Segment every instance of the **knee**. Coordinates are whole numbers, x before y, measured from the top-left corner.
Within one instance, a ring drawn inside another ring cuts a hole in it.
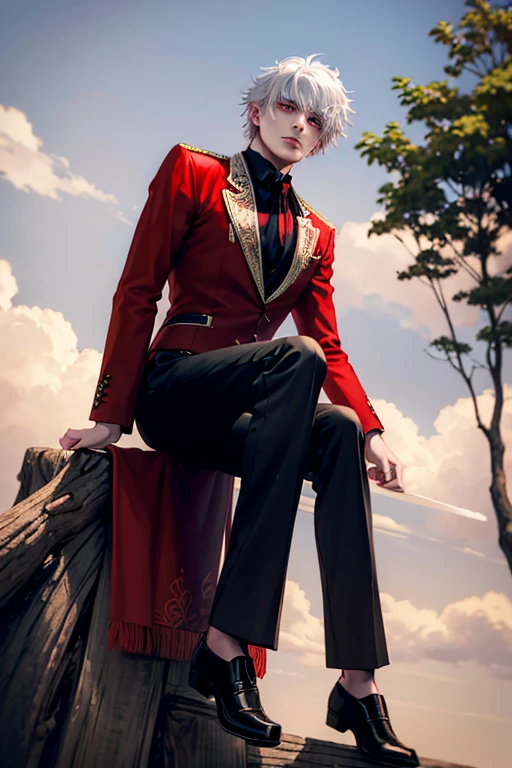
[[[289,347],[298,351],[303,360],[308,360],[312,359],[316,361],[325,373],[327,369],[327,363],[325,354],[321,346],[316,340],[311,337],[303,335],[289,336],[285,340]]]
[[[349,406],[335,405],[331,405],[329,412],[329,422],[333,429],[342,433],[350,432],[361,437],[364,437],[364,431],[360,420],[355,410]]]

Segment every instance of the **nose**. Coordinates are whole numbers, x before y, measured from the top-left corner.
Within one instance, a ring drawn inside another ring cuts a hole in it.
[[[298,127],[302,131],[303,131],[306,125],[306,116],[304,112],[297,112],[294,117],[295,117],[294,121],[293,122],[293,127]]]

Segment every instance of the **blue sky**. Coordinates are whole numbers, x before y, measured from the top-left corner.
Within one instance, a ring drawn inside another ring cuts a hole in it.
[[[33,182],[18,187],[4,167],[0,173],[0,259],[11,267],[18,291],[0,286],[0,299],[10,290],[12,305],[4,304],[6,322],[14,317],[10,333],[1,347],[9,362],[0,385],[12,402],[9,419],[0,422],[0,450],[6,459],[3,478],[4,502],[15,489],[14,477],[27,444],[54,444],[67,427],[86,427],[114,293],[149,183],[170,147],[180,141],[229,155],[243,148],[241,92],[261,70],[286,56],[324,53],[323,62],[338,67],[355,109],[348,137],[322,155],[293,168],[293,181],[301,196],[338,226],[336,302],[341,339],[400,456],[412,464],[416,492],[475,508],[489,516],[488,524],[478,523],[373,496],[374,513],[379,517],[375,535],[381,591],[413,607],[394,608],[393,622],[405,611],[410,622],[419,621],[418,611],[473,611],[466,599],[482,600],[490,592],[511,597],[510,576],[496,543],[495,525],[488,497],[488,451],[472,422],[463,381],[445,364],[434,362],[423,352],[436,328],[436,308],[417,310],[429,300],[418,293],[408,302],[392,289],[381,289],[399,255],[382,243],[372,258],[357,237],[377,210],[377,188],[388,179],[382,169],[368,165],[353,148],[365,130],[380,133],[389,120],[404,122],[405,113],[391,88],[393,75],[410,76],[419,84],[444,78],[445,51],[427,35],[439,19],[456,22],[465,9],[462,1],[367,0],[364,4],[335,0],[244,3],[233,0],[141,3],[112,1],[107,3],[27,2],[5,7],[0,32],[0,106],[15,108],[40,142],[37,153],[55,176],[65,177],[68,169],[94,186],[95,194],[51,194],[52,184],[36,193]],[[507,680],[490,667],[480,646],[468,659],[441,660],[439,652],[418,643],[419,629],[414,636],[419,656],[413,663],[396,653],[397,661],[381,673],[381,690],[394,704],[398,731],[416,743],[419,753],[486,768],[489,739],[494,743],[493,768],[505,767],[505,739],[511,723],[500,715],[499,703],[505,701]],[[333,671],[317,668],[318,656],[292,651],[283,634],[283,651],[269,658],[270,673],[262,683],[268,710],[291,732],[335,740],[338,734],[323,725],[323,703],[333,683]],[[298,514],[288,577],[312,602],[302,618],[314,628],[321,617],[321,597],[311,514]],[[303,683],[308,682],[309,709],[316,711],[309,732],[298,707],[289,712],[281,691]],[[74,343],[82,357],[78,374],[61,363]],[[43,345],[54,346],[52,363],[38,356]],[[460,325],[461,338],[471,340],[475,325]],[[404,128],[414,141],[422,139],[420,126]],[[479,395],[489,383],[482,374],[476,381]],[[278,335],[295,332],[291,321],[286,321]],[[503,379],[512,383],[510,354]],[[487,608],[490,617],[507,602]],[[376,288],[365,293],[365,280]],[[377,279],[364,270],[378,270]],[[465,738],[455,735],[462,725]]]
[[[26,112],[47,152],[71,158],[73,169],[117,197],[124,215],[133,221],[144,202],[149,182],[170,146],[181,141],[227,154],[243,147],[240,95],[260,69],[290,54],[326,53],[322,60],[338,67],[355,109],[347,139],[341,139],[337,148],[294,168],[294,181],[302,196],[340,228],[348,220],[365,221],[376,209],[376,189],[387,180],[383,169],[368,166],[353,148],[364,130],[380,132],[388,120],[403,120],[404,113],[390,87],[392,75],[412,76],[419,83],[443,76],[444,52],[425,34],[440,18],[456,21],[463,6],[461,2],[421,4],[406,2],[380,3],[374,0],[363,15],[354,2],[323,2],[314,6],[317,29],[309,23],[314,8],[309,2],[286,3],[277,14],[273,3],[262,2],[255,13],[242,3],[149,3],[142,8],[133,3],[50,4],[43,7],[10,6],[0,39],[0,86],[4,105],[16,106]],[[38,302],[60,309],[73,324],[82,347],[100,348],[104,340],[113,293],[131,237],[131,230],[114,218],[103,204],[68,198],[56,205],[54,200],[27,199],[16,190],[3,187],[3,255],[16,261],[20,302]],[[365,312],[345,315],[339,332],[367,389],[406,407],[427,435],[440,404],[465,393],[461,379],[445,365],[444,388],[438,399],[423,390],[434,366],[415,338],[377,311],[370,300]],[[389,355],[398,360],[408,384],[397,392],[395,369],[388,364]],[[422,136],[419,125],[406,128],[414,140]],[[96,298],[94,315],[88,313],[92,287]],[[29,220],[31,226],[20,229],[19,222]],[[375,317],[379,317],[379,333],[375,334]]]

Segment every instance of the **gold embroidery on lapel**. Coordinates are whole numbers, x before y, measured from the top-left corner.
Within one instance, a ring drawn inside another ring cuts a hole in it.
[[[261,298],[265,302],[261,257],[261,248],[255,200],[249,173],[241,152],[238,152],[230,160],[230,173],[227,181],[239,190],[238,194],[228,189],[222,189],[223,199],[246,260]]]
[[[298,225],[296,245],[290,268],[282,283],[269,297],[265,298],[259,227],[254,192],[246,163],[241,152],[230,157],[230,172],[227,181],[239,191],[235,192],[223,188],[222,193],[229,217],[236,233],[246,260],[263,303],[269,303],[286,291],[314,257],[314,251],[320,232],[307,217],[309,213],[306,206],[291,187],[303,215],[296,217]]]
[[[336,229],[336,226],[322,215],[315,209],[311,206],[304,200],[296,194],[297,199],[301,205],[308,213],[303,215],[309,215],[310,212],[312,212],[325,223],[331,228]]]
[[[231,222],[229,222],[228,227],[228,239],[229,241],[234,243],[235,242],[235,238],[233,226],[232,226]]]

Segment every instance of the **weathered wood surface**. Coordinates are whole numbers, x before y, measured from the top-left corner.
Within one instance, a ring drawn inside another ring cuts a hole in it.
[[[246,768],[284,768],[289,765],[295,768],[378,768],[378,763],[367,761],[360,755],[355,746],[353,747],[323,740],[302,737],[289,734],[283,734],[281,743],[277,748],[270,749],[248,746]],[[419,756],[421,768],[472,768],[474,767],[451,763]]]
[[[13,507],[21,501],[27,498],[52,480],[69,461],[71,457],[72,452],[60,449],[42,448],[33,447],[26,450],[21,469],[16,478],[20,483],[16,498],[13,503]],[[76,455],[80,455],[78,451]]]
[[[0,515],[0,608],[13,599],[17,591],[32,578],[47,556],[65,541],[77,535],[103,513],[105,519],[111,492],[109,476],[110,465],[106,455],[89,451],[65,452],[71,454],[61,470],[47,483]],[[37,462],[34,456],[45,449],[32,449],[26,453],[27,462],[42,465],[51,461],[51,454],[45,460]],[[57,466],[61,461],[62,451],[53,451]],[[24,489],[31,485],[26,479],[27,469],[20,473],[25,476]]]
[[[18,478],[21,484],[13,507],[0,516],[0,765],[15,768],[245,768],[293,766],[297,768],[375,768],[375,763],[365,762],[354,747],[286,734],[278,748],[256,748],[225,732],[218,722],[215,702],[207,700],[187,686],[189,663],[107,650],[111,553],[110,536],[111,487],[110,454],[101,451],[28,448]],[[422,759],[424,768],[469,768],[435,760]]]
[[[71,706],[56,765],[77,768],[89,768],[94,755],[94,768],[109,768],[116,766],[135,768],[148,764],[155,723],[165,685],[169,663],[165,659],[107,650],[107,636],[109,612],[111,558],[109,548],[106,552],[94,606],[85,656],[79,681]]]
[[[0,764],[23,768],[47,764],[48,750],[57,737],[67,697],[80,668],[89,621],[88,613],[105,550],[106,514],[102,520],[100,513],[110,495],[109,468],[105,457],[90,452],[73,455],[68,452],[44,449],[28,449],[19,477],[21,484],[14,506],[0,517],[0,631]],[[90,480],[90,471],[97,479]]]
[[[218,721],[215,702],[207,699],[188,686],[188,675],[189,663],[172,661],[170,667],[164,696],[161,703],[158,726],[155,736],[155,757],[159,754],[159,762],[151,764],[151,768],[188,768],[246,768],[246,742],[229,734],[221,728]]]
[[[13,768],[36,765],[55,724],[54,699],[67,666],[68,657],[73,654],[75,629],[97,578],[105,547],[104,525],[96,522],[65,545],[59,555],[51,558],[38,576],[39,585],[29,592],[10,614],[3,613],[0,634],[0,722],[2,726],[0,737],[0,764]]]

